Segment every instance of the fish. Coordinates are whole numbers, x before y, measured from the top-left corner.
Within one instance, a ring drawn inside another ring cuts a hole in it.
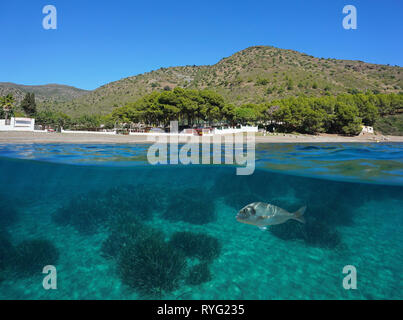
[[[236,216],[236,220],[241,223],[253,225],[258,227],[262,230],[266,230],[267,226],[274,225],[282,224],[286,222],[291,219],[298,221],[301,223],[305,224],[304,214],[307,208],[307,206],[302,207],[294,213],[291,213],[286,210],[271,204],[260,202],[255,202],[246,206],[240,210]]]

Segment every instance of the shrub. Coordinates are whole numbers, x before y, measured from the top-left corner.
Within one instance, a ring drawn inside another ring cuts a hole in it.
[[[202,261],[210,262],[219,256],[221,249],[221,245],[217,238],[201,233],[196,233],[185,231],[183,232],[176,232],[170,240],[170,244],[175,248],[179,249],[184,252],[185,256],[197,258]]]
[[[167,208],[163,214],[163,218],[172,221],[182,221],[200,225],[215,221],[216,217],[213,197],[204,190],[190,188],[186,190],[179,192],[173,197],[171,198]]]
[[[164,292],[168,292],[177,288],[180,280],[183,276],[186,266],[186,261],[184,256],[181,252],[176,250],[161,237],[148,237],[139,241],[131,242],[124,247],[119,258],[118,266],[122,281],[127,285],[135,289],[140,293],[146,295],[153,295],[157,294],[160,298]]]
[[[256,85],[263,86],[268,84],[269,82],[269,80],[264,78],[259,78],[258,80],[257,78]]]
[[[44,266],[49,265],[54,265],[57,263],[59,255],[58,250],[54,246],[49,240],[37,239],[32,240],[26,240],[22,242],[16,246],[15,263],[15,267],[18,273],[23,276],[30,276],[36,274],[40,274],[42,271]]]

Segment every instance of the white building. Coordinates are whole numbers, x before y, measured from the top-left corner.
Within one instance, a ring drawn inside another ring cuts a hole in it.
[[[374,134],[374,130],[373,127],[369,126],[362,126],[362,129],[361,134]]]
[[[250,126],[242,126],[242,125],[239,127],[235,127],[219,128],[221,129],[216,128],[213,130],[213,134],[227,134],[246,133],[250,132],[257,133],[258,131],[258,127]]]
[[[29,118],[17,118],[11,117],[7,125],[5,119],[0,119],[0,131],[29,131],[33,132],[35,129],[35,119]]]

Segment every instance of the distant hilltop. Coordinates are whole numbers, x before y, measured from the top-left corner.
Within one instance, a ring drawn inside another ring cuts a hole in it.
[[[92,91],[87,91],[71,87],[55,85],[37,86],[23,86],[0,83],[0,96],[9,90],[35,92],[39,102],[38,107],[42,108],[46,106],[73,116],[85,114],[109,113],[116,107],[132,102],[153,91],[170,90],[178,86],[186,88],[214,90],[219,93],[230,103],[237,105],[248,103],[259,103],[288,97],[305,95],[312,96],[334,95],[347,92],[364,91],[370,91],[382,93],[397,93],[403,91],[403,78],[402,67],[398,66],[380,65],[357,61],[319,58],[295,51],[276,48],[269,46],[254,46],[241,51],[221,60],[217,64],[204,66],[184,66],[164,68],[112,82]]]
[[[18,105],[24,97],[27,92],[34,93],[36,98],[37,102],[42,103],[51,103],[55,101],[68,101],[79,97],[85,94],[89,93],[89,91],[81,89],[76,88],[71,86],[55,84],[39,85],[22,85],[9,82],[0,82],[0,96],[6,95],[10,93],[13,95]]]

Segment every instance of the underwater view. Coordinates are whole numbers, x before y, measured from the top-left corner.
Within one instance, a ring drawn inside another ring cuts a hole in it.
[[[256,148],[256,169],[251,176],[237,176],[233,165],[151,165],[146,162],[148,145],[32,144],[0,144],[0,299],[257,299],[403,299],[403,143],[331,144],[259,144]],[[284,223],[263,228],[236,220],[237,213],[247,205],[256,202],[268,203],[292,213],[305,206],[304,223],[291,219]],[[55,266],[57,273],[57,290],[44,290],[42,269],[48,265]],[[346,290],[343,286],[343,267],[355,266],[357,273],[357,290]]]

